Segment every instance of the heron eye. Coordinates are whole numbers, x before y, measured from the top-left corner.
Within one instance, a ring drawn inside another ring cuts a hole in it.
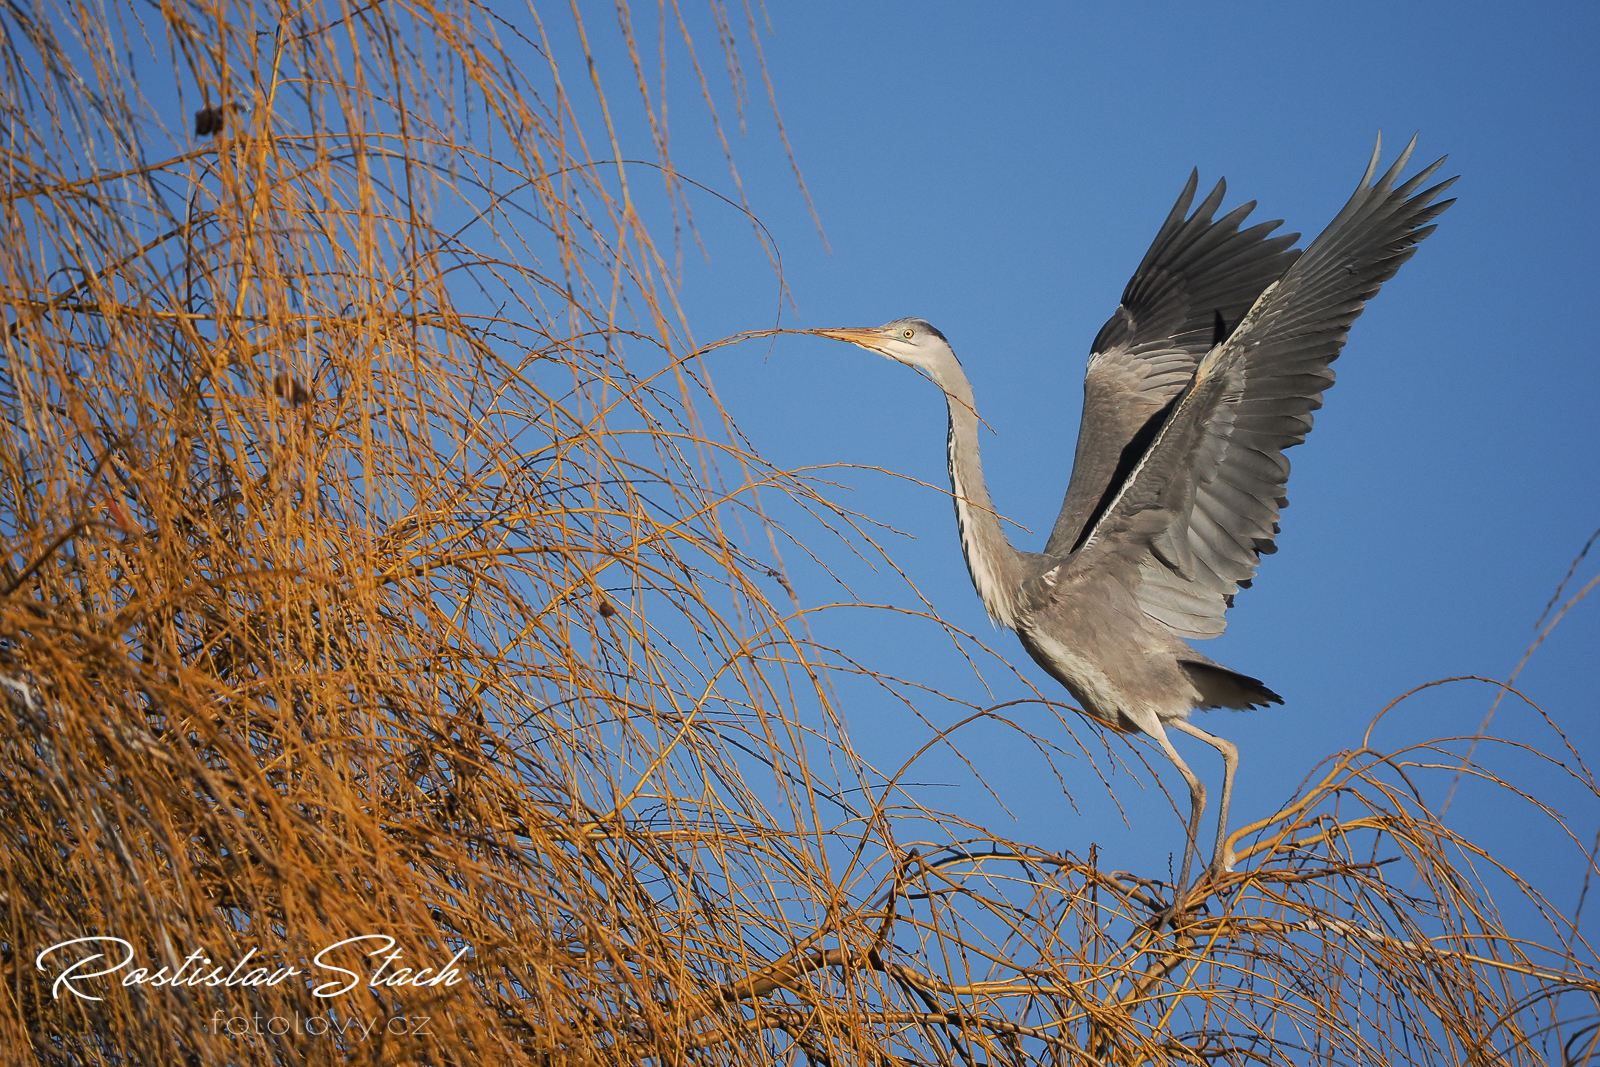
[[[914,330],[909,328],[902,330],[902,336],[906,339],[912,339],[914,336]]]

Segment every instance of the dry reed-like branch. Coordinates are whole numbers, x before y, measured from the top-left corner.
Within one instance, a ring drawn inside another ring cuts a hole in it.
[[[1475,871],[1493,862],[1432,818],[1405,783],[1430,756],[1344,753],[1300,802],[1240,835],[1241,872],[1198,890],[1176,929],[1151,929],[1165,886],[912,809],[952,837],[911,847],[896,841],[897,791],[858,762],[834,717],[827,665],[865,670],[807,640],[803,615],[768,599],[786,580],[728,529],[733,515],[763,521],[754,490],[781,492],[871,552],[861,517],[829,503],[813,473],[772,470],[725,424],[713,433],[698,412],[717,411],[675,302],[669,257],[653,242],[600,70],[620,56],[643,98],[667,205],[687,219],[686,184],[670,166],[664,100],[651,89],[624,4],[615,41],[566,12],[519,27],[485,6],[216,3],[118,9],[107,23],[66,4],[5,11],[0,469],[0,848],[4,854],[0,1058],[53,1064],[484,1063],[1525,1063],[1588,1055],[1598,979],[1589,958],[1513,939]],[[710,10],[736,92],[743,92],[735,20],[717,3]],[[315,983],[380,969],[388,982],[318,998]],[[459,981],[418,985],[416,969],[454,961]],[[689,13],[666,4],[659,13],[690,49]],[[261,981],[207,981],[241,959]],[[586,62],[590,78],[561,80],[563,54]],[[319,951],[354,938],[342,950],[311,982]]]

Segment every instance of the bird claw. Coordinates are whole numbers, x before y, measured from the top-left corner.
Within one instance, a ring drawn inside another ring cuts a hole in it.
[[[1150,930],[1159,932],[1163,927],[1170,925],[1176,928],[1178,920],[1192,912],[1205,912],[1210,915],[1210,909],[1203,901],[1197,904],[1189,905],[1187,894],[1185,899],[1167,906],[1147,921]]]

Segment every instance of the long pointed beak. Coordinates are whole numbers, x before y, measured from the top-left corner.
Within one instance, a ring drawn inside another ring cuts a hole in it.
[[[866,328],[828,328],[811,331],[815,334],[851,343],[883,355],[889,354],[882,348],[883,334],[882,329],[878,327],[868,327]]]

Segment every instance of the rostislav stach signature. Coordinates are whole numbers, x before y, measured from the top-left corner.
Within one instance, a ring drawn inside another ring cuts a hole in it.
[[[48,964],[63,967],[52,984],[52,999],[59,999],[64,991],[84,1000],[102,1000],[90,991],[113,981],[123,986],[216,987],[274,986],[301,975],[310,983],[324,973],[343,976],[318,983],[311,991],[316,998],[336,998],[363,985],[372,989],[451,987],[469,976],[456,967],[471,947],[463,947],[441,967],[429,966],[418,968],[402,965],[404,954],[389,935],[371,934],[348,938],[323,948],[311,960],[309,970],[289,965],[250,967],[258,950],[254,947],[229,967],[226,963],[216,964],[198,948],[175,967],[163,966],[154,971],[135,965],[134,945],[122,938],[93,935],[60,942],[38,952],[35,967],[46,972]],[[346,950],[344,963],[362,942],[380,942],[378,946],[360,954],[381,961],[358,971],[332,962],[342,948]]]

